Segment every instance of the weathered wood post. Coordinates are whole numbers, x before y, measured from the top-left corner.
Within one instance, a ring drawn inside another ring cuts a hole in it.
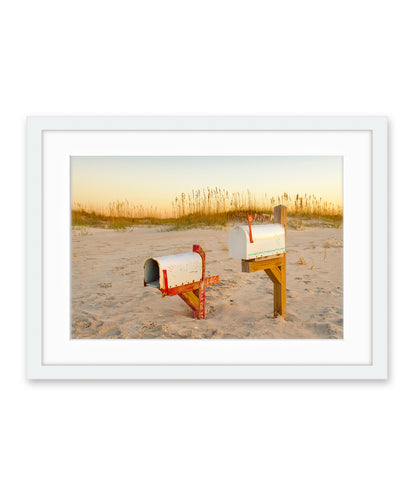
[[[274,223],[278,223],[284,226],[285,230],[285,247],[287,247],[287,207],[283,205],[279,205],[274,207]]]
[[[274,280],[274,314],[275,318],[279,312],[286,320],[286,262],[287,240],[287,207],[283,205],[279,205],[274,208],[274,222],[283,225],[285,232],[285,252],[283,256],[283,262],[280,266],[281,279]]]

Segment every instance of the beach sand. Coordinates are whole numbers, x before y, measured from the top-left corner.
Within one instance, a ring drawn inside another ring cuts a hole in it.
[[[343,252],[342,229],[314,227],[307,227],[303,230],[288,229],[287,246],[287,320],[273,317],[273,284],[264,271],[249,273],[241,273],[241,261],[228,257],[228,236],[230,228],[218,229],[195,229],[179,231],[163,231],[159,228],[139,226],[131,230],[121,231],[93,228],[75,228],[72,232],[72,338],[216,338],[331,338],[338,339],[343,337],[343,281],[342,256]],[[193,319],[190,308],[177,296],[162,298],[159,289],[143,286],[143,265],[147,258],[178,253],[191,252],[193,244],[200,244],[206,253],[207,275],[220,275],[220,283],[206,288],[206,320]]]

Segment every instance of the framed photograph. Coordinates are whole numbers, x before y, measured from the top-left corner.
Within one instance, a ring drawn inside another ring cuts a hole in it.
[[[27,119],[26,276],[27,378],[36,379],[386,379],[388,371],[388,301],[387,118],[378,117],[31,117]]]

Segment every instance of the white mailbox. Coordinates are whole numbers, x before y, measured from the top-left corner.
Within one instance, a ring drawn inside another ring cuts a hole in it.
[[[203,274],[203,261],[201,255],[195,252],[171,255],[147,259],[144,266],[144,285],[156,287],[160,289],[165,289],[164,274],[166,270],[168,289],[192,283],[201,281]]]
[[[271,256],[277,255],[285,252],[285,230],[283,225],[276,223],[275,224],[255,225],[251,225],[252,236],[253,242],[250,242],[250,237],[249,226],[236,226],[230,231],[229,240],[229,257],[248,260],[260,257]]]

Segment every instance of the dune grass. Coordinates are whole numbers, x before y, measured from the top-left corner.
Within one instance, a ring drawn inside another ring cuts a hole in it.
[[[255,223],[269,223],[273,221],[273,207],[280,204],[287,206],[288,210],[288,224],[296,229],[302,229],[304,225],[320,225],[341,228],[343,218],[342,207],[308,194],[298,195],[292,197],[285,193],[281,196],[271,197],[266,195],[261,199],[257,199],[249,190],[242,192],[230,193],[226,190],[215,187],[180,194],[172,202],[170,213],[163,213],[155,207],[146,208],[140,204],[135,204],[128,201],[116,201],[104,206],[84,206],[78,203],[72,206],[72,226],[81,226],[100,227],[118,230],[125,230],[136,225],[145,225],[160,226],[165,230],[180,230],[197,227],[224,227],[229,224],[238,223],[246,223],[248,214],[252,215]]]

